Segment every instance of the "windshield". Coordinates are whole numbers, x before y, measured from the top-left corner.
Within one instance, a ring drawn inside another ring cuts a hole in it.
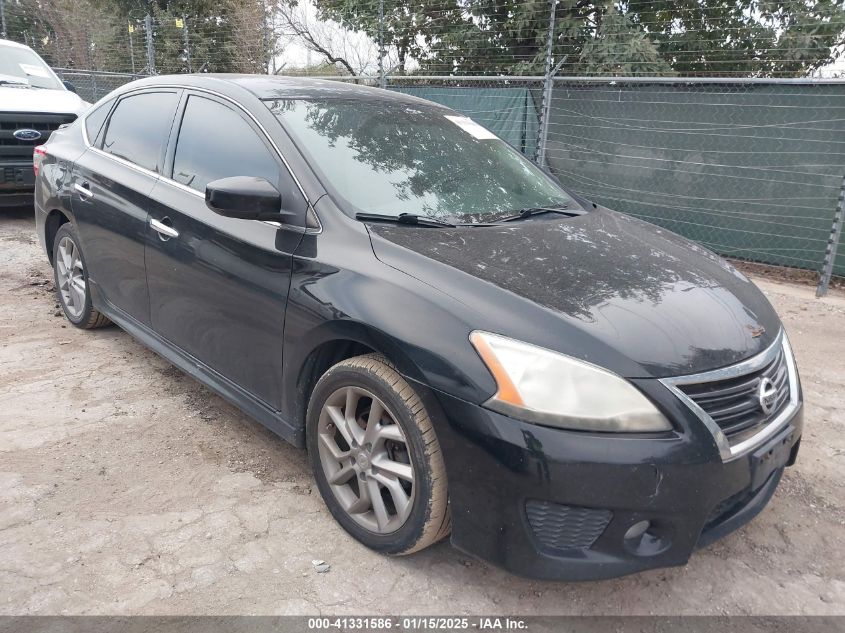
[[[37,88],[63,89],[62,85],[57,81],[44,61],[33,51],[29,49],[4,45],[0,45],[0,78],[8,81],[17,80]]]
[[[445,220],[472,223],[493,221],[528,207],[565,205],[571,200],[559,186],[509,145],[472,121],[449,110],[400,102],[335,99],[275,99],[266,101],[267,105],[311,157],[314,167],[322,173],[347,213],[369,213],[396,216],[404,213],[428,216]]]

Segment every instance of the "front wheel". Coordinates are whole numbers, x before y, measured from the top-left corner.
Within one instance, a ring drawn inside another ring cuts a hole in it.
[[[307,418],[307,440],[309,456],[318,487],[331,513],[346,531],[371,549],[391,555],[409,554],[423,549],[447,536],[451,529],[446,473],[441,451],[428,413],[414,390],[383,356],[370,354],[342,361],[327,371],[317,383],[309,403]]]
[[[60,227],[55,236],[53,248],[53,263],[56,292],[65,316],[74,326],[84,329],[98,328],[108,324],[109,320],[93,307],[89,289],[88,276],[83,255],[75,229],[69,222]]]

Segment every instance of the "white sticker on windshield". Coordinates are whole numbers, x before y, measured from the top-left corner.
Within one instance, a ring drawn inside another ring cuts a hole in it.
[[[470,134],[475,138],[480,140],[491,139],[498,139],[497,136],[468,117],[445,115],[445,118],[451,121],[462,129]]]
[[[30,64],[20,63],[19,66],[27,75],[45,78],[49,78],[50,76],[46,68],[43,68],[39,66]]]

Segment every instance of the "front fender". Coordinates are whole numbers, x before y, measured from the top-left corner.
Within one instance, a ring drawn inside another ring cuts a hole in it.
[[[301,420],[305,405],[300,376],[310,355],[323,344],[337,339],[359,343],[386,355],[407,379],[471,402],[480,402],[496,391],[495,382],[469,342],[469,334],[477,326],[474,314],[458,301],[422,282],[379,261],[366,242],[352,245],[355,235],[336,238],[328,231],[319,236],[306,235],[302,242],[319,239],[319,250],[306,244],[295,254],[285,325],[282,415],[290,421]]]

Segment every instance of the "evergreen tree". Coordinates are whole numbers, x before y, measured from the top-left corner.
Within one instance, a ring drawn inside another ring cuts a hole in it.
[[[553,48],[556,60],[565,59],[563,71],[567,74],[654,74],[772,76],[801,76],[830,62],[835,48],[845,43],[845,5],[839,0],[625,0],[615,3],[587,0],[558,0]],[[424,72],[464,74],[542,74],[546,53],[550,6],[548,0],[418,0],[412,3],[384,0],[385,25],[383,32],[385,45],[395,47],[404,63],[409,56],[418,60]],[[351,29],[363,31],[375,40],[379,36],[378,0],[314,0],[322,17],[334,20]]]

